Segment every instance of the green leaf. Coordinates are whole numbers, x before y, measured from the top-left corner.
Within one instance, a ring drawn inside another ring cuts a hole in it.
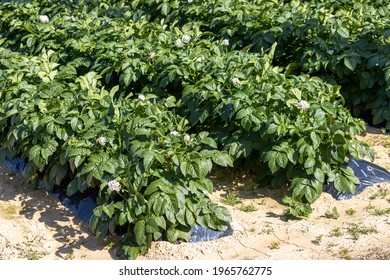
[[[344,58],[344,65],[349,69],[352,71],[354,71],[357,65],[357,60],[355,58],[351,57],[348,57]]]
[[[117,85],[113,87],[112,88],[109,93],[110,97],[113,97],[118,90],[119,90],[119,85]]]
[[[247,116],[241,119],[241,126],[248,132],[250,132],[252,129],[252,118],[253,120],[252,116]]]
[[[354,175],[353,170],[349,167],[343,167],[341,168],[340,168],[338,173],[336,173],[336,176],[334,182],[334,187],[339,191],[344,193],[347,192],[352,194],[355,192],[357,184],[361,183],[360,182],[358,178]]]
[[[75,179],[73,180],[68,184],[67,189],[67,196],[70,197],[74,194],[77,193],[78,189],[78,181],[79,180]]]
[[[7,118],[13,115],[18,113],[18,110],[16,109],[10,109],[12,110],[8,110],[5,116]]]
[[[159,231],[159,227],[155,219],[153,218],[149,218],[147,223],[145,227],[146,232],[149,233],[154,233]]]
[[[166,217],[168,220],[170,222],[174,224],[176,223],[176,218],[174,213],[170,210],[166,209],[165,213]]]
[[[296,88],[294,88],[290,89],[290,90],[299,102],[300,100],[301,102],[302,97],[302,93],[300,89]]]
[[[138,257],[141,252],[141,248],[138,246],[124,245],[120,248],[122,249],[124,253],[129,259],[134,260]]]
[[[304,165],[305,169],[308,169],[313,168],[316,162],[314,158],[307,158]]]
[[[41,154],[41,150],[42,150],[41,146],[37,145],[36,145],[32,147],[29,152],[29,159],[33,161],[35,165],[39,168],[41,167],[41,157],[40,159]]]
[[[239,120],[250,115],[252,113],[252,109],[248,107],[248,108],[241,109],[236,115],[236,119]]]
[[[77,169],[82,163],[85,159],[86,158],[79,155],[77,155],[74,159],[74,164]]]
[[[193,226],[194,228],[195,223],[195,219],[193,213],[187,209],[185,211],[185,216],[187,224],[192,228]]]
[[[148,150],[144,153],[143,157],[143,161],[145,169],[145,170],[149,170],[153,163],[156,155],[154,151]]]
[[[313,174],[317,181],[318,180],[320,182],[324,182],[325,178],[324,172],[323,172],[321,168],[315,168],[315,169]]]
[[[218,219],[222,220],[220,221],[230,222],[232,221],[232,217],[229,211],[224,207],[221,207],[219,206],[214,209],[214,213]]]
[[[217,148],[217,144],[215,140],[212,138],[209,137],[204,139],[200,142],[203,144],[209,145],[211,147],[216,149]]]
[[[348,38],[350,35],[349,30],[347,28],[343,27],[339,27],[337,30],[337,33],[341,36],[345,38]]]
[[[98,240],[103,240],[106,236],[108,232],[108,227],[109,225],[106,221],[105,223],[99,224],[96,229],[96,233],[95,234]]]
[[[272,151],[270,151],[266,153],[264,160],[266,162],[268,162],[268,166],[271,172],[273,173],[277,172],[280,168],[285,168],[288,162],[288,158],[286,154],[282,152]]]
[[[173,243],[175,243],[178,241],[184,241],[188,242],[190,240],[191,234],[190,229],[188,228],[171,228],[173,229],[168,229],[166,233],[167,240]]]
[[[75,117],[71,119],[70,123],[73,130],[75,131],[77,130],[78,118]]]
[[[102,205],[102,208],[105,214],[110,218],[112,217],[115,211],[115,209],[113,205],[114,204],[109,204],[105,205]]]
[[[229,167],[227,166],[233,167],[233,161],[229,154],[226,152],[222,152],[216,151],[213,156],[212,158],[213,162],[219,165],[225,167]]]
[[[65,165],[61,165],[59,162],[55,162],[53,166],[50,169],[49,177],[56,185],[60,185],[62,181],[65,177],[67,175],[68,169]]]
[[[133,231],[135,237],[136,243],[140,246],[142,246],[146,244],[146,227],[145,222],[144,220],[140,220],[135,223]]]
[[[194,162],[188,161],[182,161],[180,165],[180,169],[183,175],[185,176],[189,175],[195,178],[196,178],[199,176],[199,172],[197,171],[198,167]]]
[[[201,160],[197,160],[197,163],[199,171],[199,177],[203,178],[207,176],[210,172],[212,168],[212,161],[209,159],[199,159]]]
[[[277,152],[276,155],[276,162],[278,166],[282,168],[286,168],[286,167],[288,163],[288,158],[286,154],[282,152]]]
[[[154,217],[155,221],[160,228],[165,230],[166,228],[166,221],[164,217],[162,216],[156,216],[158,217]]]
[[[110,174],[115,174],[116,170],[116,162],[113,160],[109,160],[107,161],[102,163],[101,168],[105,171]]]
[[[153,204],[153,213],[157,216],[163,215],[164,213],[164,207],[165,201],[162,196],[158,196],[155,200]]]
[[[64,128],[60,128],[56,130],[56,136],[61,140],[62,140],[66,141],[68,138],[68,136],[65,129]]]

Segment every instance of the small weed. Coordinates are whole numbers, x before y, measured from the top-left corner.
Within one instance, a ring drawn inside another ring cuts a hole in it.
[[[374,210],[375,209],[375,205],[374,207],[371,203],[366,207],[365,206],[364,210],[369,211]]]
[[[333,243],[328,243],[326,247],[327,252],[328,251],[331,251],[332,249],[332,248],[337,246],[337,244]]]
[[[377,216],[389,215],[390,213],[390,208],[381,209],[379,208],[374,207],[369,211],[372,215]]]
[[[265,199],[267,198],[263,198],[260,200],[261,201],[257,203],[260,205],[266,205],[267,200]]]
[[[390,214],[390,208],[381,209],[374,206],[370,204],[368,206],[364,208],[366,211],[373,215],[377,216],[381,216]]]
[[[233,206],[236,204],[240,203],[240,200],[238,199],[236,194],[234,193],[229,193],[225,199],[224,197],[221,201],[222,203]]]
[[[32,260],[38,260],[40,259],[47,254],[46,252],[42,252],[35,249],[32,247],[36,247],[35,242],[38,237],[38,236],[35,237],[29,240],[26,236],[25,238],[26,240],[21,244],[16,244],[15,247],[18,250],[19,254],[19,258],[23,259]]]
[[[356,214],[356,210],[351,208],[350,208],[346,210],[345,213],[350,216],[354,216],[352,215]]]
[[[344,259],[348,260],[352,260],[352,257],[348,254],[350,254],[350,252],[348,248],[342,248],[339,252],[341,257]]]
[[[347,230],[350,235],[356,240],[358,240],[359,239],[361,235],[366,235],[372,233],[377,233],[377,229],[374,227],[366,227],[368,226],[353,224],[353,222]]]
[[[375,146],[376,143],[374,143],[376,142],[370,139],[366,140],[365,140],[362,142],[371,147]]]
[[[371,200],[378,199],[378,198],[381,199],[385,199],[388,194],[389,196],[389,190],[387,189],[379,189],[378,191],[369,197]]]
[[[311,242],[316,245],[320,245],[322,238],[323,235],[320,235],[318,236],[313,240]]]
[[[325,212],[325,217],[329,219],[331,218],[336,219],[338,219],[340,216],[336,207],[333,207],[331,212],[330,210],[329,212],[329,210]]]
[[[71,243],[72,240],[71,239],[68,235],[65,239],[65,243],[67,244]]]
[[[261,234],[265,234],[269,235],[274,232],[274,229],[269,225],[265,225],[263,229],[261,230]]]
[[[114,247],[114,243],[112,242],[111,242],[105,246],[104,249],[105,250],[109,250],[113,248]]]
[[[278,242],[272,242],[269,247],[269,248],[273,250],[278,249],[280,249],[280,243]]]
[[[74,260],[75,258],[74,252],[72,249],[64,258],[67,260]]]
[[[384,142],[385,142],[384,145],[385,148],[390,148],[390,138],[387,136],[383,136]]]
[[[333,237],[341,237],[343,234],[342,230],[339,228],[335,228],[330,232],[330,236]]]
[[[253,179],[248,179],[248,180],[246,184],[246,188],[254,194],[256,193],[256,186]]]
[[[257,209],[254,205],[250,204],[251,205],[244,205],[240,206],[240,208],[239,209],[244,212],[252,212],[257,211]]]

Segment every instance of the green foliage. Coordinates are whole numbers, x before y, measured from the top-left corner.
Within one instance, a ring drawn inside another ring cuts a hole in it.
[[[241,202],[237,197],[238,196],[234,193],[228,193],[226,197],[222,199],[221,198],[221,202],[225,204],[230,205],[232,206]]]
[[[312,209],[308,203],[303,203],[296,200],[290,197],[285,197],[283,198],[283,202],[287,205],[287,209],[284,210],[283,216],[286,220],[295,219],[299,219],[307,217],[312,213]]]
[[[257,208],[252,204],[248,205],[243,205],[239,207],[240,210],[244,212],[253,212],[257,211]]]
[[[336,207],[334,207],[333,206],[332,211],[327,210],[325,213],[325,217],[328,218],[338,219],[340,216],[340,215]]]
[[[214,166],[231,167],[242,164],[257,175],[260,184],[274,187],[291,186],[292,197],[284,201],[290,207],[287,216],[300,217],[310,214],[310,204],[321,194],[323,184],[332,182],[340,192],[354,192],[358,181],[351,169],[343,166],[350,156],[357,158],[372,154],[368,146],[356,140],[355,135],[365,132],[364,122],[351,116],[342,93],[355,113],[372,108],[376,124],[388,119],[388,37],[385,22],[388,6],[361,0],[357,6],[333,1],[286,1],[283,5],[278,1],[192,1],[67,1],[52,0],[48,1],[2,1],[0,12],[0,160],[10,159],[18,155],[27,160],[24,176],[35,186],[42,178],[47,189],[65,188],[69,196],[92,188],[98,190],[97,207],[90,221],[91,228],[100,239],[120,227],[127,230],[121,238],[120,254],[128,258],[136,258],[138,254],[146,253],[152,241],[163,238],[173,242],[189,240],[191,228],[196,224],[216,230],[225,230],[232,218],[226,209],[215,204],[208,198],[214,186],[207,177]],[[366,12],[378,9],[380,15],[366,21]],[[362,96],[353,91],[357,84],[362,90]],[[362,97],[368,92],[377,92],[370,97]]]

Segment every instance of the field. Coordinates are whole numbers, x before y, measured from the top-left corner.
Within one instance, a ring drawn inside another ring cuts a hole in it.
[[[0,162],[17,159],[22,160],[19,169],[23,177],[3,168],[3,179],[0,192],[2,213],[1,236],[4,247],[1,258],[89,258],[101,249],[112,257],[127,259],[148,258],[289,258],[325,258],[324,254],[330,258],[365,258],[368,248],[360,249],[360,243],[375,250],[384,247],[371,241],[386,242],[387,217],[389,213],[387,184],[377,186],[349,201],[335,202],[323,192],[323,186],[331,183],[338,192],[353,193],[360,182],[353,169],[345,164],[352,158],[374,160],[388,170],[390,117],[390,4],[381,1],[355,0],[271,0],[238,1],[220,0],[190,1],[186,0],[126,1],[70,0],[24,1],[2,0],[0,7]],[[49,192],[60,192],[71,198],[92,194],[93,206],[87,225],[81,224],[52,198]],[[205,244],[191,244],[191,230],[197,226],[217,231],[234,228],[234,235]],[[372,127],[366,135],[366,122]]]

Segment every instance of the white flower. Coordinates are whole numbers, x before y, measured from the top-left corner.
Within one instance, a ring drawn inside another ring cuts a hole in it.
[[[194,1],[192,0],[188,0],[188,3],[192,3]]]
[[[76,21],[76,19],[72,14],[71,19],[72,21]]]
[[[222,45],[226,46],[230,46],[228,45],[230,44],[228,39],[224,39],[223,41],[222,39]]]
[[[149,55],[150,58],[154,58],[156,54],[155,52],[150,52]]]
[[[98,138],[98,141],[101,146],[105,146],[107,141],[108,140],[104,137],[102,136]]]
[[[199,56],[201,57],[198,57],[194,60],[199,63],[205,58],[203,56]]]
[[[305,100],[301,100],[298,104],[297,106],[302,110],[306,110],[310,108],[310,104]]]
[[[331,55],[335,52],[333,51],[335,50],[331,49],[326,52],[330,55]]]
[[[143,102],[144,100],[145,102],[146,98],[144,95],[140,95],[139,94],[138,99]]]
[[[116,192],[120,191],[121,187],[120,183],[116,180],[112,180],[108,182],[108,186],[111,191],[116,191]]]
[[[189,43],[191,39],[191,36],[186,34],[182,37],[182,41],[185,43]]]
[[[176,130],[174,130],[170,132],[170,135],[177,137],[179,134]]]
[[[49,23],[49,17],[45,15],[41,15],[40,14],[39,19],[40,22],[46,24],[44,23]]]
[[[233,85],[236,85],[241,83],[241,82],[238,78],[234,77],[232,80]]]
[[[174,43],[176,47],[181,47],[182,45],[182,40],[181,39],[177,39]]]
[[[185,134],[184,139],[184,140],[188,142],[192,139],[191,138],[189,134]]]

